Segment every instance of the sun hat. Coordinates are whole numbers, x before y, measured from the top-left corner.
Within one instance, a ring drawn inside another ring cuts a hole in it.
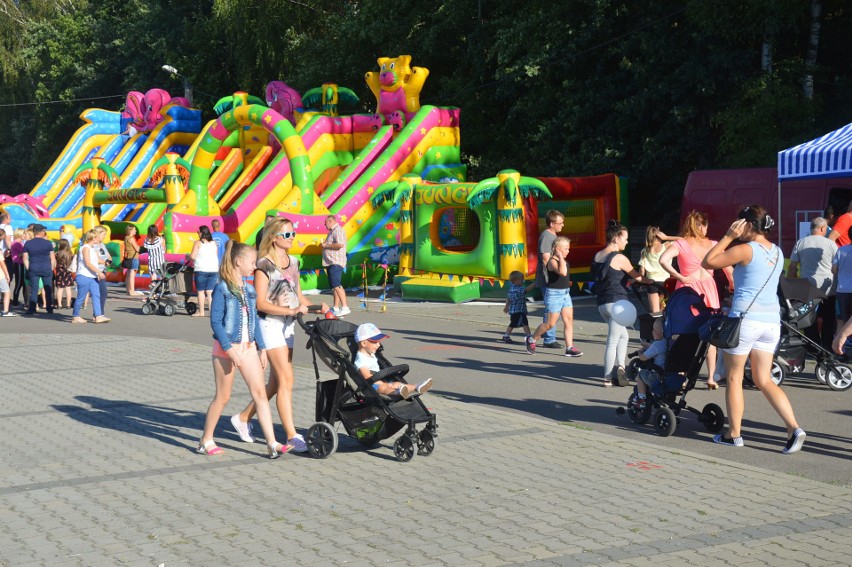
[[[380,341],[383,339],[388,337],[388,335],[382,333],[378,327],[371,323],[364,323],[358,327],[355,333],[355,338],[356,342],[360,342],[364,340],[375,341]]]

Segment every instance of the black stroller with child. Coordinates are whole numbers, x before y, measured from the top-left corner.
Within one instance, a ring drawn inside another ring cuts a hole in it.
[[[686,403],[686,394],[693,389],[705,360],[708,345],[699,338],[699,328],[715,312],[704,305],[703,297],[690,288],[681,288],[673,292],[668,299],[664,313],[663,334],[668,346],[665,368],[655,367],[651,361],[643,363],[636,359],[638,352],[630,354],[633,359],[626,370],[628,378],[636,380],[638,371],[643,369],[655,372],[659,380],[650,388],[646,398],[641,400],[635,388],[628,400],[626,408],[618,408],[618,414],[627,413],[632,422],[639,424],[648,423],[652,416],[656,432],[662,436],[671,436],[676,429],[680,414],[684,409],[694,414],[710,433],[717,433],[723,429],[725,422],[724,412],[718,404],[708,403],[701,411]]]
[[[852,367],[842,361],[832,352],[826,349],[805,334],[805,330],[817,323],[817,311],[825,296],[823,292],[804,278],[780,278],[778,294],[781,305],[781,337],[776,351],[771,373],[772,380],[780,385],[788,375],[801,374],[804,370],[807,357],[812,357],[816,361],[815,373],[817,380],[834,390],[843,391],[852,387]],[[750,368],[746,367],[746,380],[750,381]]]
[[[380,395],[362,376],[353,363],[358,347],[354,337],[357,325],[339,319],[318,319],[307,322],[300,316],[296,319],[309,337],[307,347],[312,353],[317,382],[316,393],[316,423],[310,427],[306,436],[306,444],[311,455],[318,458],[327,458],[337,450],[338,438],[335,423],[341,421],[348,435],[366,447],[372,447],[405,428],[404,433],[396,439],[393,448],[395,456],[402,462],[410,461],[417,454],[428,455],[433,452],[437,435],[436,416],[428,411],[419,397],[405,399]],[[374,380],[389,379],[402,382],[409,369],[408,365],[392,365],[385,357],[381,346],[376,354],[381,371],[373,375]],[[337,375],[334,379],[321,378],[317,361],[318,357]],[[421,430],[417,431],[417,425],[424,425]]]
[[[190,300],[192,288],[192,278],[193,270],[185,264],[174,262],[164,265],[159,272],[161,279],[152,282],[150,292],[142,306],[141,310],[144,315],[158,314],[172,317],[179,309],[185,309],[189,315],[195,314],[198,307],[196,303]]]

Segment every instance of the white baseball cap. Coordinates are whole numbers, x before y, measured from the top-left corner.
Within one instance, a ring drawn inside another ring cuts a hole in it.
[[[371,323],[364,323],[358,327],[355,333],[355,338],[356,342],[360,342],[364,340],[375,341],[380,341],[389,336],[382,333],[378,327]]]

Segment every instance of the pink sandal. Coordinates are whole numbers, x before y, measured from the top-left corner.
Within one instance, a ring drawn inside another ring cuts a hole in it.
[[[220,455],[224,453],[223,449],[217,446],[213,440],[210,440],[205,443],[199,445],[196,449],[196,453],[206,455],[213,456]]]

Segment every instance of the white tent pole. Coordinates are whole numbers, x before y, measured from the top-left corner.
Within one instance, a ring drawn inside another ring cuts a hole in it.
[[[782,227],[782,205],[781,190],[782,186],[780,178],[778,181],[778,205],[777,212],[778,218],[779,246],[783,250]]]

